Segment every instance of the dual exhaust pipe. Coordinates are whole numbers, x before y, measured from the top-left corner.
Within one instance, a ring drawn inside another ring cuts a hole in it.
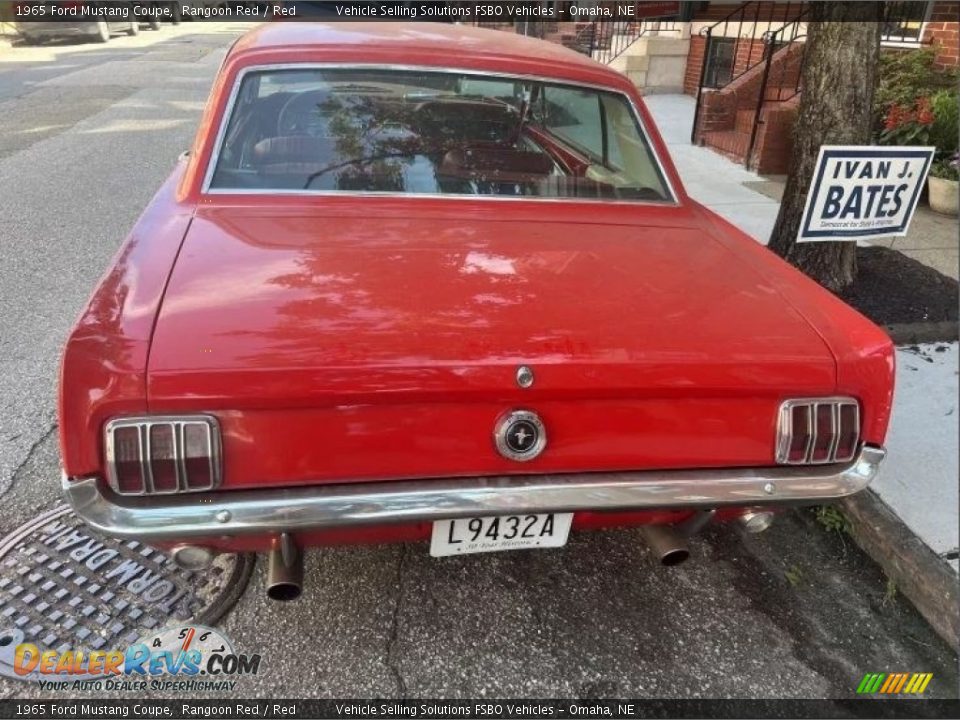
[[[686,561],[690,554],[686,539],[698,532],[714,517],[715,509],[699,511],[677,526],[663,525],[645,525],[640,527],[640,531],[646,543],[663,566],[676,566]],[[738,520],[740,526],[747,533],[756,534],[769,528],[773,520],[773,513],[767,510],[755,509],[743,514]]]
[[[273,538],[269,553],[266,585],[267,597],[277,601],[293,601],[302,594],[303,580],[303,554],[289,533],[281,533]],[[690,555],[686,539],[696,533],[713,518],[714,510],[696,512],[689,520],[677,526],[659,525],[644,525],[639,528],[646,543],[663,566],[676,566],[686,561]],[[757,533],[767,529],[772,521],[772,512],[756,510],[744,514],[740,519],[741,526],[746,532]],[[180,559],[175,554],[175,561]]]
[[[280,601],[291,601],[296,599],[302,594],[303,580],[303,554],[289,533],[282,533],[273,537],[268,555],[268,564],[266,584],[267,595],[270,599]],[[169,551],[171,559],[176,566],[182,569],[197,572],[209,567],[217,552],[199,545],[182,544],[174,547]]]
[[[267,594],[270,599],[280,601],[293,601],[301,595],[303,582],[303,554],[289,534],[284,532],[274,538],[268,557]],[[702,529],[714,517],[715,510],[698,511],[686,521],[677,526],[659,525],[644,525],[639,528],[646,543],[663,566],[677,566],[688,560],[690,555],[687,539]],[[751,534],[765,531],[772,523],[773,513],[762,510],[751,510],[738,519],[743,530]]]
[[[671,526],[655,525],[645,525],[639,528],[645,542],[663,566],[675,566],[681,564],[687,560],[690,554],[685,537],[676,531]]]
[[[284,602],[296,600],[302,593],[303,579],[303,553],[288,533],[282,533],[273,538],[269,552],[266,585],[267,596],[272,600]],[[643,525],[640,529],[645,541],[664,566],[675,566],[684,562],[690,557],[685,536],[671,526],[655,525]],[[706,519],[712,518],[712,511]]]
[[[284,602],[296,600],[302,593],[303,579],[303,553],[287,532],[274,537],[269,553],[266,586],[267,597],[273,600]],[[645,541],[664,566],[674,566],[685,562],[690,555],[685,536],[670,526],[652,525],[644,525],[640,529]],[[712,518],[712,511],[706,519]]]
[[[267,595],[270,599],[278,601],[291,601],[296,599],[302,594],[303,578],[303,554],[292,538],[287,532],[274,537],[268,557],[267,586]]]
[[[302,593],[303,579],[303,553],[288,533],[283,533],[273,538],[269,553],[266,586],[267,597],[273,600],[284,602],[296,600]],[[644,525],[640,529],[645,541],[664,566],[674,566],[685,562],[690,556],[686,541],[687,534],[681,534],[671,526],[653,525]],[[711,513],[704,513],[706,521],[713,517]],[[705,521],[698,524],[701,528]]]

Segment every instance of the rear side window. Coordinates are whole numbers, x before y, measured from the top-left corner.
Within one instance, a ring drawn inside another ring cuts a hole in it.
[[[213,191],[367,193],[672,201],[655,155],[627,99],[622,94],[589,88],[494,76],[431,71],[305,68],[249,72],[243,77],[217,150],[208,188]]]
[[[544,108],[543,123],[546,128],[560,138],[595,157],[602,157],[603,134],[600,95],[596,91],[565,87],[549,87],[544,88]]]

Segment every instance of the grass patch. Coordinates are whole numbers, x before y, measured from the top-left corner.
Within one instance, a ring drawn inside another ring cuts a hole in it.
[[[885,605],[892,603],[896,598],[898,590],[895,581],[888,577],[886,581],[885,591],[883,603]]]
[[[792,587],[797,587],[803,579],[803,571],[798,565],[794,565],[784,572],[785,577]]]
[[[815,507],[815,517],[818,523],[828,531],[849,534],[852,529],[852,525],[849,519],[844,512],[835,506],[829,505]]]

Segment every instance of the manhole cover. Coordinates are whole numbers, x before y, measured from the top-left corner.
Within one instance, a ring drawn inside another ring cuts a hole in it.
[[[89,529],[65,506],[60,506],[25,524],[0,541],[0,666],[10,662],[5,653],[15,641],[34,643],[40,650],[111,649],[128,645],[150,631],[159,629],[173,622],[187,621],[207,625],[215,623],[242,595],[251,574],[255,556],[251,554],[220,554],[211,566],[199,571],[180,570],[165,553],[137,542],[103,538]]]

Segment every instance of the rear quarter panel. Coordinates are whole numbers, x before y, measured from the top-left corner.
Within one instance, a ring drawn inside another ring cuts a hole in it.
[[[706,229],[770,282],[790,305],[805,318],[821,336],[831,350],[836,360],[837,394],[854,396],[860,400],[863,419],[862,440],[870,444],[882,445],[886,437],[892,408],[894,385],[895,355],[893,342],[883,330],[829,291],[715,213],[694,202],[689,202],[699,214]]]
[[[186,164],[181,161],[148,206],[115,256],[68,337],[62,357],[59,393],[59,431],[64,472],[71,477],[95,474],[100,468],[100,436],[103,423],[113,416],[146,412],[146,371],[150,341],[156,316],[169,275],[192,217],[192,208],[178,201],[176,191]]]

